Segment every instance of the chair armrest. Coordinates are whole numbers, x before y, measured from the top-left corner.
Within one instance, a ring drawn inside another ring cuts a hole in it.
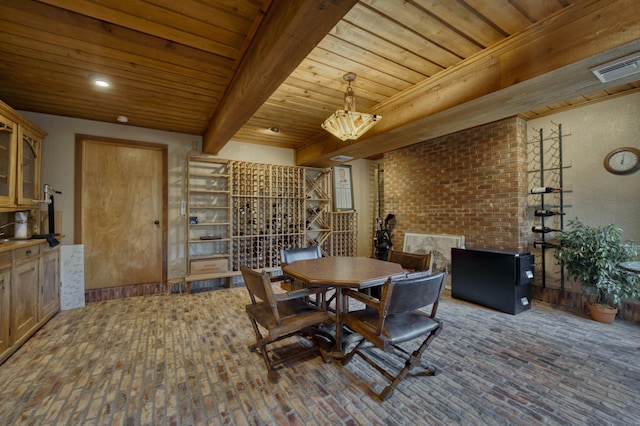
[[[377,299],[364,293],[356,291],[349,289],[343,289],[343,296],[347,296],[352,298],[364,304],[377,310],[378,310],[381,302]]]
[[[276,276],[270,276],[270,280],[272,283],[284,281],[293,281],[294,279],[294,278],[287,275],[278,275]]]
[[[278,293],[274,294],[277,301],[291,300],[308,296],[324,292],[326,289],[318,287],[316,288],[307,288],[289,292],[285,293]]]

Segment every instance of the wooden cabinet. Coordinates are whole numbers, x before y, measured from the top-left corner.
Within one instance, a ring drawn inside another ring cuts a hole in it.
[[[13,270],[10,300],[11,330],[11,339],[12,343],[19,342],[23,337],[28,335],[36,326],[38,322],[38,303],[39,259],[38,254],[40,246],[36,245],[20,249],[14,250],[14,265]]]
[[[41,321],[47,320],[57,313],[60,307],[60,295],[59,291],[60,285],[60,269],[59,248],[42,248],[39,267],[40,271],[40,277],[39,282],[40,286],[38,306],[38,320]]]
[[[42,240],[36,241],[32,240],[18,243],[5,243],[4,250],[0,252],[0,364],[14,352],[54,315],[58,312],[60,305],[59,292],[60,284],[59,247],[49,248]],[[10,250],[11,245],[17,247]]]
[[[0,205],[7,206],[13,204],[15,199],[15,186],[16,170],[15,172],[17,153],[16,155],[17,145],[17,124],[4,115],[0,114]]]
[[[6,252],[7,257],[0,254],[0,276],[0,361],[2,358],[2,354],[6,352],[10,345],[9,339],[10,337],[10,314],[9,309],[11,282],[11,256],[10,252]]]
[[[24,124],[19,127],[18,140],[17,167],[17,183],[16,187],[17,191],[16,196],[18,205],[32,207],[34,199],[40,199],[40,182],[41,156],[43,135],[30,125]]]
[[[31,209],[34,205],[32,201],[40,198],[42,144],[46,133],[20,115],[7,105],[0,101],[0,207],[5,211],[10,210],[20,210]]]
[[[195,281],[229,277],[230,273],[231,234],[230,227],[230,190],[228,161],[206,156],[189,156],[187,160],[187,177],[186,181],[187,203],[187,259],[189,272],[186,278],[187,283]]]

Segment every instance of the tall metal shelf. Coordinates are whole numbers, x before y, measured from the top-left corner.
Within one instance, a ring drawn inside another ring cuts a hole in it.
[[[553,123],[555,127],[545,135],[543,129],[539,129],[530,141],[530,149],[529,166],[529,188],[542,187],[559,188],[557,192],[530,194],[529,206],[534,209],[534,215],[533,228],[540,228],[542,232],[533,234],[540,237],[533,242],[534,248],[540,248],[540,260],[539,265],[541,272],[541,279],[542,287],[546,288],[546,265],[547,250],[556,248],[557,244],[552,237],[558,232],[562,232],[564,225],[565,194],[569,191],[565,188],[563,170],[570,167],[565,165],[563,161],[563,138],[569,135],[562,133],[562,125]],[[564,291],[564,269],[560,267],[560,290]],[[550,211],[556,213],[550,216],[535,215],[539,211]],[[544,231],[549,228],[549,232]]]

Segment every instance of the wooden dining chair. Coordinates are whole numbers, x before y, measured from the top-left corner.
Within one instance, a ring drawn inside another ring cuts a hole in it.
[[[400,251],[391,249],[388,253],[387,260],[388,261],[400,264],[407,272],[425,271],[431,273],[433,268],[432,261],[432,252],[424,254],[419,254]]]
[[[419,254],[406,252],[390,249],[388,252],[386,260],[390,262],[397,263],[401,265],[405,272],[423,272],[432,273],[433,267],[432,256],[432,252],[424,254]],[[363,292],[376,298],[380,299],[382,289],[380,285],[363,290]]]
[[[322,257],[320,246],[310,246],[310,247],[294,249],[280,249],[280,266],[283,267],[297,261],[304,260],[317,259]],[[305,284],[285,275],[278,277],[278,278],[282,279],[281,284],[282,288],[288,291],[300,289],[306,287]]]
[[[241,264],[240,268],[243,279],[250,296],[251,302],[245,309],[253,327],[256,338],[256,343],[249,346],[250,351],[259,350],[266,365],[270,381],[277,383],[279,376],[274,367],[288,361],[317,352],[322,356],[324,362],[328,362],[330,357],[320,344],[328,341],[328,346],[333,345],[332,336],[314,327],[330,322],[329,315],[324,306],[317,306],[306,301],[309,295],[316,294],[324,290],[311,288],[285,293],[274,293],[271,280],[266,271],[258,272]],[[280,340],[295,336],[301,336],[310,340],[299,349],[290,351],[277,357],[268,351],[267,346]],[[261,332],[259,326],[266,330],[266,335]]]
[[[377,393],[370,389],[377,399],[381,401],[388,397],[413,366],[420,366],[422,353],[442,330],[442,321],[436,317],[439,300],[445,276],[444,271],[436,274],[414,273],[404,278],[387,280],[382,289],[382,297],[378,299],[357,291],[349,289],[343,290],[346,305],[351,298],[365,304],[364,309],[348,312],[343,308],[342,323],[361,337],[354,347],[342,358],[342,364],[346,365],[354,355],[358,355],[379,372],[390,382],[381,392]],[[384,360],[384,356],[373,356],[372,351],[381,350],[387,353],[401,357],[405,360],[404,368],[392,373],[393,368],[378,363],[373,359]],[[419,338],[423,339],[418,348],[411,353],[399,345]],[[430,376],[435,374],[435,367],[424,366]]]

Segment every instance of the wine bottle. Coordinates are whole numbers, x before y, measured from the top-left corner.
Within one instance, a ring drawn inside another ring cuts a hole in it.
[[[532,188],[530,191],[531,194],[537,194],[550,193],[559,192],[563,189],[560,188],[548,187],[535,187],[537,188]]]
[[[554,229],[544,226],[533,226],[532,228],[532,232],[537,233],[543,233],[558,232],[562,232],[562,231],[558,229]]]
[[[545,217],[557,215],[564,215],[567,213],[563,212],[548,210],[535,210],[534,215],[540,217]]]

